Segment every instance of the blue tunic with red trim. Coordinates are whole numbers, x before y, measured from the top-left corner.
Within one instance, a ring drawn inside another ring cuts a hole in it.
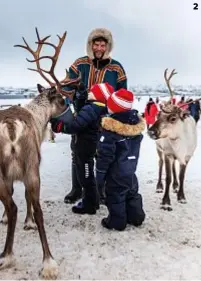
[[[108,82],[114,89],[116,91],[121,88],[123,88],[127,89],[127,78],[124,69],[121,64],[117,61],[111,58],[99,61],[95,59],[90,59],[87,55],[76,60],[71,66],[69,70],[70,78],[72,79],[78,77],[79,71],[81,74],[81,79],[87,89],[90,89],[92,85],[99,83],[103,83]]]

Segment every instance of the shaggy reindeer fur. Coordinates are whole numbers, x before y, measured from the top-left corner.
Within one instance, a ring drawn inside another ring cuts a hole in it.
[[[173,188],[176,193],[178,188],[177,198],[180,203],[186,203],[183,186],[184,182],[185,173],[187,165],[195,150],[197,143],[197,138],[196,125],[194,119],[190,116],[188,111],[185,111],[178,107],[170,103],[168,103],[162,106],[157,121],[153,125],[153,126],[149,128],[148,133],[150,137],[156,140],[157,151],[159,156],[159,176],[157,186],[157,192],[161,192],[163,189],[162,178],[162,172],[163,164],[165,161],[166,179],[166,187],[164,195],[162,202],[162,208],[166,210],[172,210],[171,204],[169,196],[169,188],[172,181],[172,174],[173,176]],[[179,183],[178,183],[176,170],[175,165],[176,159],[179,163]]]
[[[25,222],[25,228],[29,229],[34,227],[36,223],[40,236],[43,249],[43,268],[41,272],[43,278],[52,279],[56,278],[58,273],[58,267],[50,252],[44,227],[42,210],[41,210],[39,198],[40,194],[40,177],[39,172],[40,158],[40,146],[43,139],[48,121],[53,117],[62,113],[66,107],[62,96],[56,92],[55,87],[47,90],[38,85],[39,92],[43,91],[25,107],[14,106],[8,109],[0,111],[0,199],[4,205],[7,217],[8,227],[5,247],[0,257],[0,269],[11,265],[13,261],[13,244],[15,228],[17,217],[17,207],[12,198],[13,192],[13,182],[16,180],[22,181],[25,186],[25,193],[27,204],[27,214]],[[31,205],[35,213],[32,215]]]

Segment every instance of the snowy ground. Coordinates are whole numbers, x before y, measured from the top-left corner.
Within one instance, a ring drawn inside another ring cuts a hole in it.
[[[69,145],[70,137],[66,135],[57,135],[55,144],[45,141],[42,146],[41,183],[41,200],[44,213],[45,225],[51,251],[61,267],[58,279],[180,279],[201,279],[201,273],[201,199],[200,170],[201,148],[200,144],[201,132],[201,121],[198,125],[198,147],[194,156],[190,161],[186,176],[185,191],[188,203],[184,205],[177,203],[175,194],[171,193],[173,212],[167,212],[160,209],[162,194],[155,194],[157,175],[157,159],[154,142],[145,133],[141,149],[141,154],[137,172],[140,184],[140,190],[144,199],[144,208],[146,212],[146,220],[140,228],[129,226],[124,232],[109,231],[101,227],[100,222],[103,217],[107,215],[106,207],[102,206],[95,216],[83,215],[76,215],[71,212],[71,206],[63,203],[63,199],[66,193],[71,187],[71,176],[70,172],[71,160]],[[38,279],[38,271],[41,267],[42,257],[42,250],[37,231],[24,232],[23,223],[25,216],[24,186],[18,182],[15,186],[14,199],[18,206],[18,219],[14,247],[14,252],[17,259],[14,267],[0,271],[0,279]],[[3,249],[6,235],[6,227],[0,224],[0,249]],[[136,105],[140,110],[145,107],[142,100],[139,105],[136,101]],[[0,206],[0,215],[3,211],[2,204]]]

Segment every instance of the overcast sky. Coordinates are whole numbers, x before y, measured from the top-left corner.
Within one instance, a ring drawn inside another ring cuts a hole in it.
[[[22,0],[8,0],[1,1],[0,18],[0,86],[7,86],[20,87],[35,86],[37,82],[45,84],[38,73],[29,71],[26,67],[34,67],[26,61],[26,57],[32,58],[30,54],[25,50],[13,47],[14,44],[21,44],[23,35],[34,49],[36,38],[35,29],[37,25],[41,36],[51,35],[53,44],[57,42],[56,34],[62,34],[66,29],[68,34],[63,46],[56,70],[57,76],[62,79],[66,69],[72,64],[74,60],[86,54],[85,50],[87,36],[92,29],[99,27],[104,27],[110,29],[113,35],[115,43],[112,56],[122,63],[127,73],[129,85],[143,84],[152,85],[163,83],[163,72],[165,68],[176,68],[178,74],[173,79],[173,84],[191,84],[196,85],[201,84],[201,0],[197,1],[199,5],[198,10],[193,10],[193,5],[196,1],[188,0],[87,0],[36,0],[32,1]]]

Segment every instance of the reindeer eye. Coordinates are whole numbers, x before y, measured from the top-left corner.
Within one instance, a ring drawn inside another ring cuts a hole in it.
[[[174,115],[173,115],[168,118],[169,120],[168,121],[172,123],[174,123],[176,121],[177,117]]]

